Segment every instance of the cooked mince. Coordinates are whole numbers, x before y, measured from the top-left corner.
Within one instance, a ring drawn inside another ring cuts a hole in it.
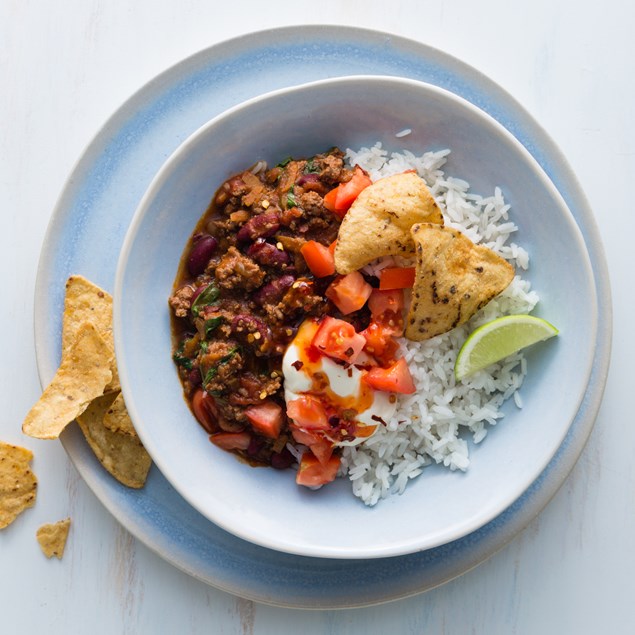
[[[228,179],[220,187],[193,232],[186,246],[169,303],[172,315],[173,355],[188,403],[199,421],[217,444],[242,456],[252,464],[286,468],[295,461],[286,445],[294,442],[288,432],[281,372],[282,356],[301,322],[308,316],[331,315],[351,322],[358,330],[366,327],[369,320],[366,308],[343,316],[323,293],[336,276],[316,278],[309,271],[300,250],[306,241],[314,240],[328,247],[336,238],[341,219],[324,207],[324,196],[335,187],[351,179],[352,173],[344,164],[342,151],[334,150],[305,159],[283,161],[272,169],[247,170]],[[274,438],[262,433],[249,418],[250,408],[261,404],[283,413],[282,431]]]

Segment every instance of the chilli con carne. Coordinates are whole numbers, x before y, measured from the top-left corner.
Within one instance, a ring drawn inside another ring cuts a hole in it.
[[[295,446],[284,397],[282,357],[305,318],[321,319],[325,316],[348,323],[354,333],[362,333],[371,326],[371,314],[365,299],[356,296],[357,286],[376,287],[379,280],[357,274],[355,279],[335,275],[333,263],[334,244],[345,208],[371,180],[360,168],[347,169],[338,148],[303,160],[288,159],[269,169],[256,167],[231,177],[220,187],[187,244],[169,303],[173,316],[173,355],[189,406],[215,445],[240,455],[252,464],[286,468],[297,462],[288,445]],[[332,472],[333,460],[326,461]],[[379,346],[381,335],[374,333]]]

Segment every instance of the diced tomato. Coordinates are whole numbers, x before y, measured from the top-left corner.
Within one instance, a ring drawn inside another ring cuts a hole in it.
[[[297,427],[310,431],[321,430],[327,430],[330,428],[325,410],[321,402],[315,398],[309,395],[301,395],[297,399],[287,402],[287,415],[294,422]]]
[[[332,456],[334,448],[333,442],[323,436],[309,446],[310,449],[313,454],[323,466],[328,463]]]
[[[355,166],[352,178],[347,182],[339,185],[324,196],[324,205],[328,210],[333,212],[341,218],[343,217],[362,190],[372,184],[372,180],[359,166]]]
[[[403,334],[404,325],[403,318],[404,298],[403,291],[399,289],[391,290],[380,290],[374,289],[369,297],[368,304],[373,320],[391,331],[392,335],[399,336]]]
[[[301,428],[297,427],[291,421],[290,425],[290,429],[294,440],[298,443],[309,447],[320,440],[319,436],[320,432],[319,431],[313,432],[308,431]]]
[[[337,244],[337,240],[335,240],[329,245],[328,249],[332,256],[334,257],[335,249]]]
[[[370,296],[373,289],[365,280],[360,272],[356,271],[346,275],[338,277],[330,284],[325,293],[326,297],[333,302],[342,313],[346,315],[362,308]]]
[[[403,291],[399,290],[383,290],[373,289],[368,301],[369,308],[373,317],[377,319],[381,319],[382,315],[387,311],[398,313],[402,311],[404,307],[404,300]]]
[[[225,450],[247,450],[250,444],[251,436],[247,431],[237,433],[229,432],[220,432],[210,436],[210,441],[217,446]]]
[[[194,393],[191,398],[192,410],[196,418],[204,429],[210,434],[214,432],[218,429],[217,420],[217,413],[215,404],[212,397],[203,390],[199,388]]]
[[[305,452],[302,456],[299,468],[296,477],[296,484],[312,487],[319,486],[331,482],[335,479],[340,463],[340,456],[332,456],[323,465],[316,456],[311,452]]]
[[[413,394],[416,389],[407,364],[403,357],[387,368],[374,367],[364,374],[363,378],[372,388],[382,391],[394,392],[404,394]]]
[[[339,186],[329,191],[324,197],[323,200],[324,207],[331,212],[335,212],[337,196],[338,194]]]
[[[393,336],[393,330],[373,320],[365,330],[360,333],[366,339],[366,344],[364,350],[371,355],[384,366],[389,364],[394,360],[399,349],[399,345]]]
[[[326,277],[335,273],[335,267],[333,255],[329,248],[316,241],[311,240],[304,243],[300,250],[304,258],[307,265],[313,274],[317,277]]]
[[[392,267],[390,268],[385,268],[380,272],[379,289],[382,290],[386,290],[412,288],[414,284],[415,276],[415,267]]]
[[[325,431],[321,430],[308,431],[297,427],[292,422],[290,426],[291,432],[294,439],[297,443],[307,446],[321,463],[326,463],[331,457],[334,448],[333,441],[323,435]]]
[[[271,400],[267,399],[258,404],[252,405],[245,409],[245,414],[255,430],[270,438],[277,438],[280,434],[283,424],[283,411],[280,405]]]
[[[326,316],[325,316],[320,323],[319,327],[312,340],[312,346],[325,355],[350,363],[354,362],[365,345],[366,341],[362,335],[356,332],[354,327],[346,321]]]

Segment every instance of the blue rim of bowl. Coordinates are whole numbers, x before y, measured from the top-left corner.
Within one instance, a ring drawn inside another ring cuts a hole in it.
[[[212,522],[240,538],[266,548],[302,556],[339,559],[359,559],[401,556],[436,547],[460,539],[485,525],[514,503],[549,464],[565,437],[580,407],[591,373],[593,356],[590,352],[584,374],[584,383],[578,387],[568,424],[532,472],[527,472],[518,491],[488,507],[480,514],[456,523],[446,531],[429,536],[414,533],[410,540],[387,547],[365,548],[352,551],[318,545],[313,543],[292,544],[284,540],[284,532],[268,535],[263,534],[256,525],[235,523],[235,514],[227,513],[223,507],[214,506],[209,509],[181,484],[178,472],[181,466],[174,466],[159,453],[154,438],[138,411],[135,396],[129,388],[128,367],[124,364],[120,365],[119,372],[124,397],[129,413],[141,439],[160,471],[186,501]],[[470,102],[448,90],[429,83],[400,77],[388,77],[380,75],[356,75],[319,80],[272,91],[246,100],[217,115],[188,136],[167,159],[153,178],[134,214],[123,242],[116,271],[113,297],[114,313],[114,336],[117,359],[124,359],[123,320],[121,311],[124,277],[130,254],[149,204],[154,200],[173,170],[208,131],[222,125],[236,113],[273,99],[303,92],[310,92],[325,86],[375,82],[386,85],[388,91],[392,86],[403,85],[421,88],[456,102],[482,119],[506,139],[534,168],[544,187],[562,210],[577,242],[577,247],[585,257],[586,272],[595,287],[594,276],[583,237],[565,201],[540,165],[523,145],[498,121]],[[593,351],[597,335],[597,304],[594,297],[589,310],[592,331],[596,336],[594,342],[584,343]]]

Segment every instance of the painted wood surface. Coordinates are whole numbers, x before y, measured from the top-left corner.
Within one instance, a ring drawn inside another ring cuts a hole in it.
[[[232,3],[156,0],[67,0],[63,3],[38,3],[31,0],[0,0],[0,216],[0,267],[2,286],[0,390],[1,394],[0,439],[29,447],[35,454],[34,468],[40,481],[38,503],[0,534],[0,632],[9,634],[116,633],[368,634],[395,633],[551,634],[632,633],[632,572],[635,568],[635,427],[630,407],[635,349],[629,314],[633,312],[632,251],[633,219],[631,193],[635,163],[635,130],[632,113],[635,102],[635,59],[631,45],[635,10],[627,0],[608,0],[603,3],[538,0],[533,2],[396,0],[390,3],[371,0],[335,0],[264,3],[247,0]],[[329,612],[286,610],[252,603],[208,587],[170,566],[135,539],[110,516],[75,472],[59,443],[26,439],[19,430],[22,419],[39,394],[32,329],[33,293],[38,257],[50,213],[77,158],[103,122],[134,91],[165,68],[202,48],[236,35],[264,28],[303,23],[335,23],[380,29],[419,40],[458,57],[492,78],[521,102],[553,137],[575,170],[595,212],[606,249],[614,293],[614,350],[607,388],[597,423],[582,457],[553,501],[529,527],[497,555],[462,577],[424,595],[372,608]],[[74,519],[64,560],[45,560],[34,539],[38,526],[68,516]]]

